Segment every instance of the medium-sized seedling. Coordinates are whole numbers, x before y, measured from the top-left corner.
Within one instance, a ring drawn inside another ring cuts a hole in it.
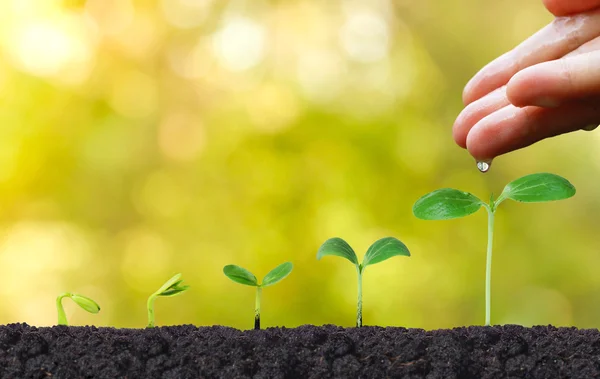
[[[83,309],[88,312],[96,314],[100,311],[100,306],[93,300],[87,297],[78,294],[70,293],[63,293],[58,296],[56,300],[56,304],[58,315],[58,325],[68,325],[68,323],[62,302],[62,299],[66,297],[70,298],[78,305]]]
[[[183,280],[179,278],[181,278],[182,274],[178,273],[162,285],[157,291],[150,295],[147,301],[148,321],[147,327],[151,328],[155,326],[154,303],[157,297],[170,297],[178,295],[189,289],[189,285],[182,285]]]
[[[391,237],[387,237],[377,241],[370,246],[365,255],[361,264],[358,263],[358,259],[354,251],[347,242],[340,238],[331,238],[324,242],[316,254],[318,260],[327,255],[338,256],[346,259],[355,265],[358,279],[358,293],[357,310],[356,327],[362,327],[362,277],[367,266],[375,264],[386,260],[394,256],[411,256],[408,248],[398,239]]]
[[[257,278],[251,272],[246,269],[236,265],[228,265],[223,268],[223,271],[226,276],[233,281],[241,284],[256,287],[255,310],[254,329],[260,329],[260,320],[261,304],[262,288],[273,285],[282,280],[290,274],[293,268],[293,264],[290,262],[286,262],[276,267],[268,273],[263,279],[262,283],[258,283]]]
[[[483,207],[488,211],[488,234],[486,268],[485,299],[485,325],[490,326],[491,296],[491,275],[494,217],[497,208],[504,200],[509,199],[519,202],[545,202],[570,198],[576,193],[575,187],[566,179],[554,174],[546,173],[537,173],[522,177],[506,185],[500,196],[495,201],[492,194],[489,205],[470,193],[448,188],[436,190],[420,198],[413,206],[413,212],[416,217],[425,220],[443,220],[464,217],[474,213]]]

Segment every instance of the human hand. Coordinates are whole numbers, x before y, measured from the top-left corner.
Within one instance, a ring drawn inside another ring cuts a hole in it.
[[[502,154],[528,146],[542,139],[600,124],[600,8],[600,0],[543,0],[546,7],[558,17],[550,24],[512,50],[493,61],[476,74],[466,86],[462,96],[466,106],[455,122],[453,129],[454,139],[459,146],[466,148],[473,157],[481,161],[489,161]],[[562,16],[581,11],[585,12],[569,16]]]

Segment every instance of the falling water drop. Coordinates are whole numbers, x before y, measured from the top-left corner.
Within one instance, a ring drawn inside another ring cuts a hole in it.
[[[491,163],[492,162],[481,161],[477,161],[477,168],[478,168],[480,172],[484,173],[488,171],[490,169]]]

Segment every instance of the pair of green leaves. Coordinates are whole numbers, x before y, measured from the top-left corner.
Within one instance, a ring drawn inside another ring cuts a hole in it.
[[[520,202],[545,202],[565,199],[573,196],[576,192],[575,187],[566,179],[557,175],[548,173],[538,173],[522,177],[506,185],[502,193],[495,201],[491,199],[489,206],[492,213],[502,201],[509,199]],[[470,193],[448,188],[444,188],[430,193],[420,198],[413,207],[413,212],[417,218],[428,220],[441,220],[465,217],[478,211],[482,206],[489,207],[486,203]]]
[[[372,265],[386,260],[394,256],[411,256],[408,248],[399,240],[393,237],[389,237],[383,238],[377,241],[370,246],[365,255],[361,264],[359,264],[358,259],[354,251],[348,243],[342,239],[337,237],[329,239],[322,244],[317,253],[317,259],[319,260],[324,256],[338,256],[348,260],[357,266],[361,273],[368,265]]]
[[[233,281],[245,285],[257,287],[265,287],[273,285],[282,280],[290,274],[293,268],[293,264],[290,262],[286,262],[276,267],[268,273],[263,279],[262,283],[258,283],[256,276],[246,269],[236,265],[228,265],[224,267],[223,271],[226,276]]]
[[[190,288],[189,285],[182,285],[183,281],[181,278],[182,274],[178,273],[162,285],[156,292],[151,295],[151,297],[161,296],[162,297],[170,297],[175,296],[182,293]]]

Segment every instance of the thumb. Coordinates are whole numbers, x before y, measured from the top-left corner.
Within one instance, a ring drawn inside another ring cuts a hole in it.
[[[563,16],[575,14],[589,11],[598,7],[600,7],[600,0],[543,0],[545,7],[553,14],[558,17]]]

